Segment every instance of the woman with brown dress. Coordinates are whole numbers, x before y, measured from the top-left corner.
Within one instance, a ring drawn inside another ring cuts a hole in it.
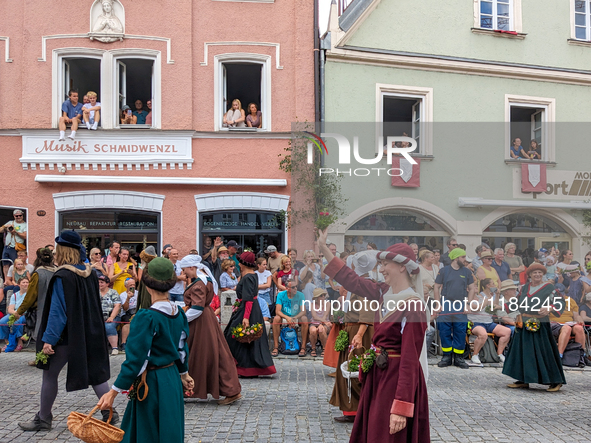
[[[343,412],[343,416],[334,417],[334,420],[341,423],[354,422],[358,407],[361,390],[361,384],[359,379],[351,379],[350,396],[347,380],[342,376],[341,364],[349,359],[350,348],[366,351],[371,347],[374,330],[373,324],[375,315],[369,308],[369,303],[364,303],[364,297],[345,291],[345,295],[343,306],[345,311],[344,328],[349,338],[349,347],[339,353],[339,357],[336,369],[336,380],[330,402],[333,406],[337,406]],[[362,278],[368,279],[370,273],[377,264],[377,251],[363,251],[348,257],[347,263],[353,268],[355,273]],[[361,309],[355,309],[360,302]]]
[[[207,399],[210,393],[216,400],[221,396],[227,397],[217,402],[225,406],[233,403],[241,398],[241,389],[235,364],[231,352],[219,326],[216,315],[210,305],[218,290],[217,283],[208,267],[201,263],[201,257],[197,255],[187,255],[180,262],[180,267],[191,282],[185,290],[184,295],[185,304],[188,308],[186,312],[189,325],[189,373],[195,382],[192,398]]]

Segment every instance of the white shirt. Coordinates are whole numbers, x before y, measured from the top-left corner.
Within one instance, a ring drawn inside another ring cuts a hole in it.
[[[88,103],[83,105],[83,108],[89,109],[93,107],[99,106],[100,108],[101,104],[100,102],[96,102],[94,106],[92,104]],[[90,111],[89,114],[89,119],[92,124],[94,121],[94,119],[95,111]]]
[[[129,302],[129,306],[128,310],[135,309],[137,306],[137,299],[138,293],[139,292],[135,291],[133,296],[130,298]],[[127,291],[125,291],[120,294],[121,304],[123,306],[127,299]]]
[[[259,287],[261,285],[263,285],[267,283],[267,281],[268,277],[272,276],[271,272],[269,270],[265,270],[262,274],[258,270],[254,272],[257,274]],[[266,288],[268,289],[259,290],[257,294],[264,294],[268,292],[270,292],[270,288]]]
[[[13,277],[14,275],[14,265],[11,265],[8,270],[7,275],[9,277]],[[25,267],[27,271],[31,274],[34,272],[34,266],[29,264],[26,264]]]
[[[179,280],[175,285],[169,292],[172,294],[183,294],[185,289],[185,282],[181,280]],[[177,262],[173,264],[175,271],[177,277],[181,275],[182,271],[180,267],[178,260]]]
[[[27,222],[19,223],[14,222],[16,221],[12,221],[5,224],[4,227],[12,226],[15,229],[12,233],[6,229],[6,233],[5,246],[14,248],[16,242],[24,244],[26,240],[13,233],[16,231],[22,233],[27,233]]]

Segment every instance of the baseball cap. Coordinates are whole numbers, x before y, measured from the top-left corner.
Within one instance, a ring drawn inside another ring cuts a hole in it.
[[[16,209],[13,211],[13,215],[24,215],[24,212],[23,211],[19,209]]]
[[[541,248],[540,247],[539,252],[546,253],[549,251],[545,248]]]
[[[128,105],[124,105],[122,108],[122,111],[126,111],[131,109]]]
[[[230,247],[239,248],[239,246],[237,242],[233,240],[230,240],[227,244],[226,246],[229,248]]]
[[[277,250],[276,246],[270,244],[264,252],[266,253],[270,253],[277,252]]]

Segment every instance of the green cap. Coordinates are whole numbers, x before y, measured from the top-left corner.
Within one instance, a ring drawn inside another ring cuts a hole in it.
[[[466,251],[460,248],[454,248],[449,254],[449,259],[452,260],[453,260],[459,257],[466,256]]]
[[[146,269],[149,275],[154,279],[160,281],[167,281],[171,279],[175,274],[174,266],[170,260],[162,257],[157,257],[148,264]]]

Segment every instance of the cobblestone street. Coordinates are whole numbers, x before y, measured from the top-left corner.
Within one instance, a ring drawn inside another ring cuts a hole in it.
[[[501,374],[500,368],[473,368],[466,370],[430,366],[429,390],[431,414],[431,435],[433,441],[455,442],[478,441],[518,442],[536,442],[589,441],[588,427],[590,419],[586,404],[591,383],[591,372],[568,371],[566,375],[568,383],[560,392],[554,394],[543,391],[541,386],[533,385],[531,390],[510,390],[505,387],[510,380]],[[326,375],[331,371],[319,361],[283,358],[275,360],[278,373],[271,379],[242,379],[244,399],[232,406],[218,406],[214,401],[186,403],[186,442],[347,442],[352,426],[336,424],[332,419],[339,411],[327,403],[335,380]],[[38,407],[41,372],[25,364],[34,354],[27,352],[0,355],[0,361],[2,402],[0,412],[4,418],[0,430],[0,442],[19,442],[78,441],[67,431],[66,420],[70,411],[88,412],[97,401],[92,390],[70,393],[65,392],[65,369],[60,378],[60,390],[54,409],[54,427],[52,431],[33,434],[21,432],[17,425],[18,421],[32,418]],[[125,356],[111,357],[112,374],[116,375]],[[115,403],[122,415],[127,400],[120,395]]]

